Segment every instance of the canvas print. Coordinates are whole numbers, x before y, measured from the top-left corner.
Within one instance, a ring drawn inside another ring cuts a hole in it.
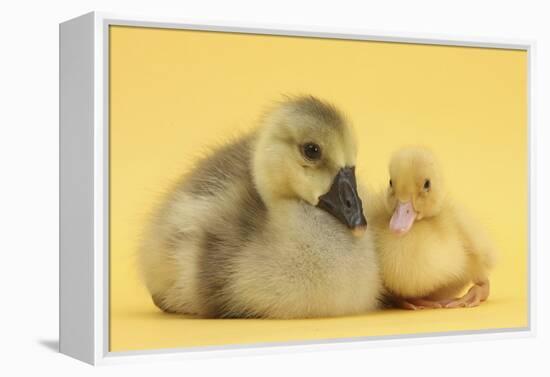
[[[520,50],[121,26],[109,27],[109,349],[116,351],[349,340],[392,336],[517,329],[528,326],[528,208],[527,51]]]

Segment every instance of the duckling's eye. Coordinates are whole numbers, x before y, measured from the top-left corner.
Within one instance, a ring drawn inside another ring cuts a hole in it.
[[[390,178],[389,182],[389,186],[392,187],[393,187],[392,181]]]
[[[303,154],[307,159],[312,161],[316,161],[320,159],[322,154],[320,146],[314,143],[306,143],[302,146],[302,150]]]
[[[429,191],[431,187],[431,183],[429,179],[426,179],[424,183],[424,187],[423,185],[424,191]]]

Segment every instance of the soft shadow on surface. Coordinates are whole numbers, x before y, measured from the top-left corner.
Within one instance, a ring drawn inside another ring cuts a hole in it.
[[[174,313],[167,313],[155,308],[150,310],[140,308],[134,311],[126,311],[118,317],[122,317],[126,320],[141,320],[169,322],[193,321],[197,323],[204,323],[217,324],[230,322],[257,323],[287,323],[300,321],[307,323],[325,323],[340,322],[344,320],[361,322],[368,318],[372,320],[381,320],[385,322],[386,318],[393,320],[406,321],[425,318],[436,313],[441,318],[456,318],[457,314],[469,316],[478,315],[480,311],[490,310],[494,311],[513,300],[508,298],[497,298],[492,298],[478,307],[470,308],[457,308],[449,309],[443,308],[439,309],[407,310],[396,308],[387,308],[365,313],[346,316],[322,318],[286,319],[232,318],[222,319],[202,318],[198,316]],[[58,347],[58,341],[51,346]]]
[[[39,340],[38,343],[42,346],[50,350],[51,351],[58,353],[59,351],[59,341],[57,340]]]
[[[311,318],[282,319],[260,318],[204,318],[196,315],[192,315],[176,313],[168,313],[157,310],[138,310],[134,312],[126,312],[127,318],[138,319],[142,319],[168,321],[192,320],[198,322],[220,323],[223,322],[255,322],[272,323],[279,322],[284,323],[301,321],[308,322],[323,322],[338,321],[344,318],[354,320],[359,320],[366,317],[384,316],[385,314],[383,310],[359,314],[346,316]],[[410,312],[399,309],[397,311]]]

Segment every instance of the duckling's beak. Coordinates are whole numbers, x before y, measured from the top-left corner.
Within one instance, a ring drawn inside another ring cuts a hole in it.
[[[391,218],[389,226],[392,231],[397,234],[401,235],[407,233],[411,228],[417,216],[417,214],[413,206],[411,201],[403,202],[399,201]]]
[[[317,206],[331,214],[348,227],[352,231],[353,235],[358,237],[362,236],[366,229],[367,223],[363,213],[362,202],[358,194],[357,189],[355,171],[355,167],[345,167],[340,170],[333,181],[329,191],[320,197]]]

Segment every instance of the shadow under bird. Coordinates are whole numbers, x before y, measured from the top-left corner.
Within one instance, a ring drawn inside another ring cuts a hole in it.
[[[153,216],[139,253],[140,268],[146,285],[156,305],[164,311],[191,314],[213,318],[258,317],[271,318],[300,318],[348,315],[366,312],[377,307],[381,286],[375,252],[357,188],[355,173],[357,147],[352,128],[346,118],[333,106],[314,97],[305,96],[288,99],[276,105],[262,117],[259,127],[248,134],[213,151],[184,176]]]

